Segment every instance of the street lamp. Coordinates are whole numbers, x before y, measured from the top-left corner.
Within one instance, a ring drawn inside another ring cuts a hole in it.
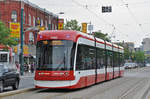
[[[20,48],[21,46],[20,59],[20,74],[23,75],[24,71],[24,65],[23,62],[24,64],[23,55],[23,18],[24,6],[24,2],[22,2],[22,0],[21,1],[21,44]]]

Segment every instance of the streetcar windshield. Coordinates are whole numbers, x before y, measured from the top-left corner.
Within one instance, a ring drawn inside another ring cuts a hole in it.
[[[67,70],[71,70],[73,69],[74,59],[75,47],[75,43],[72,42],[74,41],[62,40],[44,40],[46,41],[41,41],[37,42],[37,60],[36,58],[37,64],[37,70],[50,70],[54,71]]]

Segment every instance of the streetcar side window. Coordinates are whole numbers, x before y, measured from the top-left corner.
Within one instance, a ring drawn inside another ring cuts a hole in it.
[[[114,52],[114,67],[119,67],[119,54],[116,52]]]
[[[105,54],[104,49],[98,48],[97,49],[97,67],[98,69],[103,68],[104,68],[105,64],[104,62],[105,58]]]
[[[85,56],[86,56],[86,60],[87,68],[86,66],[87,71],[89,69],[95,69],[96,68],[95,59],[95,48],[91,46],[86,46],[85,53],[86,51]]]
[[[114,52],[107,50],[107,65],[108,69],[110,67],[112,67],[113,61],[113,55],[112,57],[113,53]]]
[[[78,45],[77,53],[76,70],[87,70],[94,69],[96,65],[95,64],[95,48],[94,47],[81,44],[82,45]]]
[[[122,53],[120,53],[120,67],[123,67],[124,63],[124,57]]]

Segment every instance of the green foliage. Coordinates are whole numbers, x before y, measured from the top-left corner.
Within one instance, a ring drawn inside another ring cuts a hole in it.
[[[5,26],[3,22],[0,21],[0,44],[3,45],[7,45],[5,46],[9,45],[7,46],[17,45],[17,40],[16,42],[14,38],[10,37],[10,30]]]
[[[104,34],[100,32],[94,32],[94,36],[101,39],[105,40],[109,42],[112,41],[108,38],[108,34]]]
[[[135,52],[131,52],[127,49],[129,48],[124,48],[124,56],[125,60],[129,60],[130,58],[133,62],[142,63],[143,63],[146,57],[144,53],[145,52],[139,51]]]
[[[124,48],[124,59],[127,60],[130,58],[130,53],[128,48]]]
[[[79,26],[77,20],[69,20],[71,21],[67,21],[65,25],[64,23],[64,29],[67,30],[72,30],[81,31],[81,26]]]
[[[140,51],[136,52],[135,53],[135,58],[136,62],[141,63],[143,63],[145,59],[145,55],[144,52]]]

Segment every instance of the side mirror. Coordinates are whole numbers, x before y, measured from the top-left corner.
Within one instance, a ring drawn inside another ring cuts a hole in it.
[[[8,73],[8,69],[4,69],[4,74],[7,73]]]

